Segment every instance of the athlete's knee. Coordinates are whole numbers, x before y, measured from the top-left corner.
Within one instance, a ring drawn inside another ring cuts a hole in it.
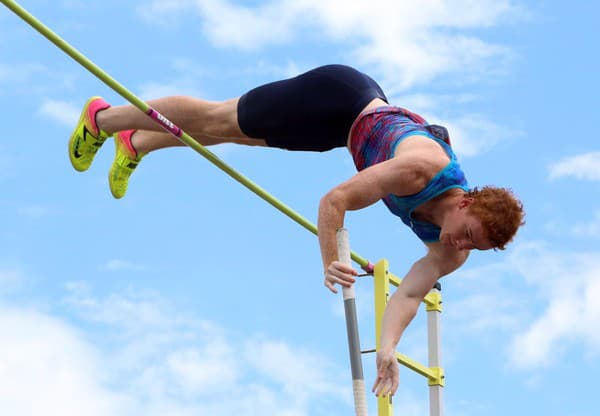
[[[237,112],[237,107],[238,99],[236,98],[220,102],[213,103],[206,115],[207,119],[204,128],[206,134],[219,137],[240,137],[241,131],[238,121]]]

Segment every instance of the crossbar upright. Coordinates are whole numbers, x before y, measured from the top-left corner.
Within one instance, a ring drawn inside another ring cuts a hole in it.
[[[428,315],[427,319],[428,327],[428,366],[423,365],[403,354],[396,352],[396,359],[402,365],[427,379],[429,388],[429,416],[443,416],[443,388],[445,384],[445,375],[441,366],[440,315],[442,311],[442,302],[440,286],[436,285],[426,296],[423,300]],[[390,294],[391,286],[399,286],[403,280],[389,272],[389,262],[384,259],[375,264],[374,271],[375,322],[376,342],[376,350],[380,349],[381,328],[384,313]],[[379,397],[377,402],[378,416],[393,416],[392,397],[388,395]]]
[[[156,111],[111,77],[99,67],[13,0],[0,0],[1,3],[87,70],[183,143],[190,147],[241,184],[281,212],[315,235],[317,234],[317,227],[312,223],[224,162],[163,115]],[[428,308],[430,327],[434,328],[430,334],[429,343],[437,346],[432,355],[432,348],[430,347],[429,367],[425,367],[398,353],[396,354],[399,362],[428,378],[430,387],[430,400],[439,404],[431,407],[430,416],[442,416],[441,398],[442,398],[441,388],[444,384],[443,370],[439,366],[439,312],[441,312],[441,299],[439,292],[433,291],[424,300]],[[366,398],[360,353],[360,344],[358,336],[354,288],[349,291],[343,289],[345,307],[348,299],[348,307],[347,324],[357,416],[367,416]],[[375,268],[376,323],[377,341],[380,337],[380,325],[389,292],[389,284],[399,285],[401,280],[388,273],[386,260],[375,267],[365,258],[350,250],[346,234],[346,242],[342,249],[344,263],[349,264],[353,260],[370,274]],[[391,400],[389,395],[386,402],[378,401],[379,416],[391,416]],[[355,349],[359,349],[357,359]]]

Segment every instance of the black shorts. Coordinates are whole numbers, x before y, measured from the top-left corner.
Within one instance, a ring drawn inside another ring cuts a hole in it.
[[[324,151],[345,146],[351,126],[364,107],[375,98],[379,98],[387,102],[387,98],[378,84],[368,76],[350,67],[341,65],[326,65],[292,78],[263,85],[248,92],[241,97],[238,104],[238,123],[243,133],[252,138],[265,139],[268,146],[291,150]]]

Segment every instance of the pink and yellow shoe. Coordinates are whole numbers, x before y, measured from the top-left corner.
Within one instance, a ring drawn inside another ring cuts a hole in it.
[[[83,109],[78,123],[70,138],[68,146],[69,156],[71,163],[75,170],[82,172],[87,170],[90,166],[98,150],[110,135],[99,128],[96,122],[96,116],[99,111],[109,108],[111,106],[100,97],[92,97],[86,103]]]
[[[132,144],[131,139],[136,130],[127,130],[118,132],[114,135],[115,147],[115,157],[109,172],[109,184],[112,195],[118,199],[122,198],[127,191],[129,178],[145,154],[138,154]]]

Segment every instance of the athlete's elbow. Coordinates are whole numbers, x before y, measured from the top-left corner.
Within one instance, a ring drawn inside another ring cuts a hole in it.
[[[334,188],[322,197],[320,201],[319,208],[320,211],[346,211],[346,206],[344,192],[338,189],[339,188]]]

